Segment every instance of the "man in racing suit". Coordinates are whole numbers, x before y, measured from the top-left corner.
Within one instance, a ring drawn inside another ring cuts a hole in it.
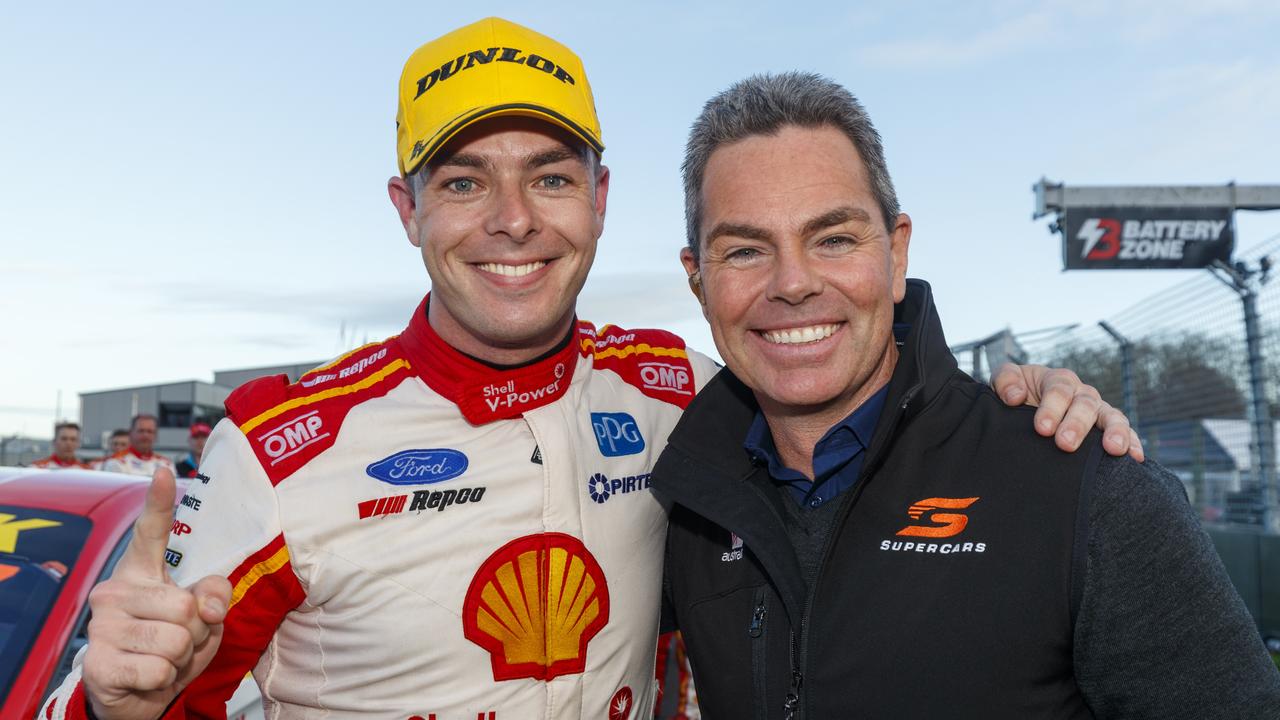
[[[526,29],[492,17],[421,47],[410,59],[401,82],[398,143],[402,174],[388,184],[411,244],[420,247],[433,287],[401,335],[354,351],[290,384],[281,376],[253,381],[228,397],[227,416],[213,431],[201,469],[173,519],[170,480],[158,476],[127,552],[111,580],[95,589],[89,644],[76,669],[45,708],[46,717],[150,718],[218,716],[245,671],[253,669],[271,717],[337,716],[435,719],[640,718],[652,711],[665,509],[649,492],[649,470],[685,405],[716,370],[714,364],[665,331],[595,327],[575,319],[574,306],[602,230],[609,175],[599,163],[599,126],[580,62],[568,48]]]
[[[174,472],[174,464],[170,458],[153,452],[157,431],[157,420],[153,415],[140,414],[132,418],[129,430],[129,447],[104,460],[101,467],[102,470],[134,475],[151,476],[160,468]]]
[[[54,452],[48,457],[32,462],[32,467],[47,469],[89,469],[90,465],[77,459],[76,452],[80,446],[80,426],[76,423],[64,422],[55,425]]]

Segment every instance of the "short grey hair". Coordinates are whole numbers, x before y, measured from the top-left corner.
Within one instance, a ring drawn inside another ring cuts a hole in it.
[[[873,194],[880,208],[887,230],[892,231],[899,213],[899,203],[885,160],[881,139],[862,105],[845,87],[821,75],[804,72],[755,75],[738,82],[709,100],[692,126],[682,169],[684,186],[688,245],[695,259],[700,257],[700,228],[703,212],[702,184],[709,159],[717,148],[757,135],[774,135],[787,125],[811,128],[829,125],[846,134],[858,152],[867,170]]]

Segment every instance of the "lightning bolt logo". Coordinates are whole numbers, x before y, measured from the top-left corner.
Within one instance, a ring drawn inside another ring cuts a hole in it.
[[[1105,234],[1105,230],[1100,227],[1099,219],[1095,218],[1089,218],[1083,224],[1080,231],[1077,236],[1077,239],[1086,241],[1080,257],[1087,258],[1093,249]]]
[[[1084,241],[1081,257],[1087,260],[1107,260],[1115,258],[1119,252],[1121,244],[1119,240],[1120,230],[1120,223],[1114,218],[1089,218],[1082,223],[1076,238]]]

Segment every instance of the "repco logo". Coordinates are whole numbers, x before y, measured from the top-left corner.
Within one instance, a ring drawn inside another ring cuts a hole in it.
[[[460,72],[470,69],[478,64],[486,65],[492,62],[502,62],[520,64],[546,73],[566,84],[575,84],[574,78],[555,62],[536,54],[523,55],[523,50],[508,47],[473,50],[443,64],[418,80],[415,100],[429,90],[438,82],[444,82]]]
[[[261,435],[257,439],[267,456],[271,458],[270,465],[275,465],[314,443],[329,437],[331,433],[323,432],[323,421],[316,410],[300,416]]]
[[[639,363],[639,373],[641,381],[646,389],[674,392],[678,394],[689,395],[694,394],[690,388],[691,378],[688,368],[683,366],[657,362]]]
[[[964,530],[968,522],[968,516],[962,513],[936,512],[941,509],[951,510],[967,508],[980,498],[972,497],[970,498],[929,498],[916,502],[909,508],[908,513],[913,520],[921,520],[927,512],[931,514],[924,520],[936,524],[930,525],[909,525],[898,531],[895,535],[936,538],[945,538],[957,535]]]

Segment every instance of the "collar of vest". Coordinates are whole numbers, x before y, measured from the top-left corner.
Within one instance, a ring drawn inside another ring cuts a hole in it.
[[[579,353],[576,320],[569,341],[550,355],[521,366],[505,368],[494,368],[459,351],[441,339],[427,321],[428,295],[417,308],[407,328],[399,337],[399,342],[409,358],[414,372],[433,390],[457,405],[464,418],[473,425],[514,418],[560,399],[567,391]]]
[[[130,445],[125,453],[132,454],[142,460],[149,460],[154,456],[154,452],[143,453],[134,446]]]

